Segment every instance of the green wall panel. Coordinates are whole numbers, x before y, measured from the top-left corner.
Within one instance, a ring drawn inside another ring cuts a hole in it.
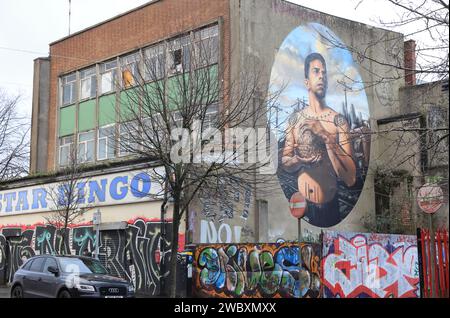
[[[139,108],[139,89],[137,88],[125,90],[120,93],[120,119],[121,121],[125,121],[132,120],[136,113],[137,114],[138,114]],[[142,87],[141,90],[142,92]]]
[[[70,135],[75,133],[76,114],[76,110],[75,105],[70,106],[66,107],[60,109],[59,135],[60,136],[65,136]]]
[[[95,128],[96,110],[96,100],[94,99],[79,104],[78,122],[79,130],[80,132],[85,131],[87,131]]]
[[[115,109],[115,94],[112,94],[100,97],[99,102],[99,126],[101,127],[106,125],[111,124],[116,122]]]

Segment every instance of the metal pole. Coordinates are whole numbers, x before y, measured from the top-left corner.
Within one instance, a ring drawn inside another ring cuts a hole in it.
[[[298,238],[299,244],[302,240],[302,236],[301,223],[301,218],[298,218]]]
[[[436,288],[435,290],[436,284],[435,280],[436,278],[435,272],[436,264],[436,259],[435,238],[435,234],[433,229],[432,218],[432,214],[429,214],[429,220],[430,238],[431,246],[430,251],[431,269],[430,267],[431,275],[431,295],[432,299],[437,297]]]
[[[301,222],[301,218],[298,218],[298,269],[300,274],[301,266],[301,243],[302,239]]]

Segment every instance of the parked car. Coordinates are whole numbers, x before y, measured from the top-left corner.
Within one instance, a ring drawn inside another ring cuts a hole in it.
[[[21,266],[14,276],[11,289],[11,298],[37,297],[54,298],[70,298],[74,297],[89,298],[130,298],[134,297],[134,286],[126,280],[110,275],[100,261],[89,257],[77,256],[64,256],[42,255],[30,258]]]

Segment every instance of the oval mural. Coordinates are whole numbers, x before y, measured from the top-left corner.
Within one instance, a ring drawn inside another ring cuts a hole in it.
[[[359,198],[366,176],[370,155],[370,134],[368,101],[360,74],[351,54],[341,40],[328,28],[315,22],[295,28],[286,38],[279,49],[272,69],[270,88],[271,92],[281,92],[273,126],[278,135],[279,157],[278,178],[288,202],[294,195],[306,198],[306,212],[303,219],[314,226],[323,227],[331,227],[341,222],[351,211]]]

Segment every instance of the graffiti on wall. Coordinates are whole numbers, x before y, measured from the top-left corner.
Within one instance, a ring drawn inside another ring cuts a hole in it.
[[[419,285],[419,270],[417,244],[416,236],[372,234],[325,232],[323,239],[322,263],[323,273],[324,297],[333,298],[361,298],[365,297],[378,298],[414,298],[419,297],[420,290]]]
[[[152,295],[159,293],[159,283],[161,275],[160,264],[162,259],[168,264],[170,257],[170,237],[172,229],[172,222],[165,222],[167,236],[164,242],[164,253],[161,253],[161,221],[139,218],[127,222],[127,226],[125,230],[100,231],[99,259],[112,275],[124,278],[134,283],[135,288],[139,291]],[[0,227],[0,283],[11,282],[16,271],[27,259],[35,255],[50,254],[56,254],[92,256],[95,250],[96,233],[91,224],[83,224],[70,227],[64,236],[61,230],[52,225],[38,224],[31,226]],[[184,249],[184,234],[179,234],[179,241],[180,250]],[[168,267],[162,275],[169,276]]]
[[[166,271],[163,273],[160,272],[160,263],[162,257],[165,264],[168,264],[170,257],[170,243],[167,239],[171,235],[172,229],[172,225],[166,227],[166,231],[167,235],[165,242],[165,252],[161,256],[161,222],[146,222],[143,220],[139,219],[128,225],[126,233],[126,257],[130,264],[129,271],[131,279],[137,289],[144,291],[153,295],[159,293],[159,283],[161,274],[168,277],[168,266],[166,266]]]
[[[310,23],[296,28],[286,37],[277,54],[272,68],[270,89],[271,93],[282,92],[278,100],[280,104],[276,114],[276,120],[271,119],[272,128],[280,137],[278,141],[280,164],[277,173],[281,187],[288,201],[299,196],[306,201],[306,212],[303,219],[312,225],[325,228],[337,225],[351,212],[359,197],[364,183],[370,156],[370,133],[368,101],[357,65],[343,42],[329,28],[317,23]]]
[[[233,297],[254,298],[266,297],[313,298],[320,297],[321,293],[320,272],[320,244],[297,244],[285,243],[275,244],[199,245],[194,253],[193,276],[193,294],[199,297],[220,297],[229,298]]]
[[[194,237],[194,242],[215,244],[218,243],[240,243],[242,238],[253,235],[249,220],[254,204],[252,191],[251,187],[240,180],[236,180],[232,178],[222,178],[218,183],[217,187],[213,189],[204,188],[200,190],[193,208],[190,212],[190,222],[189,226]],[[195,233],[198,228],[199,232]]]

